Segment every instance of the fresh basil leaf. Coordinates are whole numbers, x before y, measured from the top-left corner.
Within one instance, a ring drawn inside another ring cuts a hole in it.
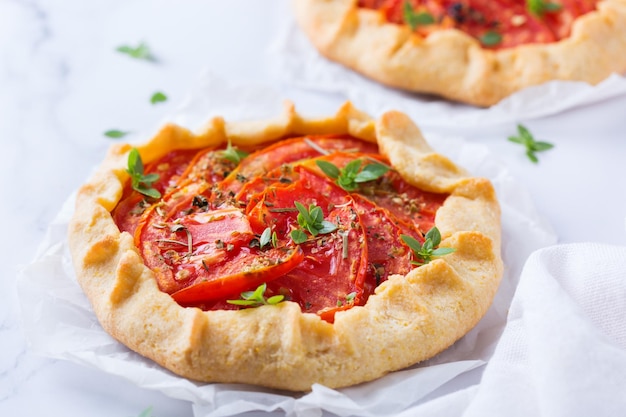
[[[292,231],[290,235],[294,243],[299,244],[306,242],[308,238],[306,234],[307,233],[305,233],[299,229],[296,229]]]
[[[259,240],[260,248],[262,248],[269,243],[271,238],[272,238],[272,232],[270,227],[267,227],[263,232],[261,235]]]
[[[493,31],[488,31],[483,34],[479,37],[479,40],[483,46],[495,46],[501,43],[502,39],[502,35],[501,34],[497,32],[492,30]]]
[[[321,160],[316,160],[316,163],[319,168],[328,176],[333,179],[337,179],[340,175],[340,171],[338,167],[331,163],[327,161]]]
[[[164,93],[160,92],[156,92],[152,95],[150,100],[151,104],[155,104],[167,101],[167,97]]]
[[[326,234],[334,232],[339,227],[333,223],[325,220],[321,222],[321,227],[322,228],[318,229],[319,234]]]
[[[104,135],[110,138],[112,138],[116,139],[121,138],[129,134],[131,132],[127,131],[125,131],[113,129],[112,130],[108,130],[104,132]]]

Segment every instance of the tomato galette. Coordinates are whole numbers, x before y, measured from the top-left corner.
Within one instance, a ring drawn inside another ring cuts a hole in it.
[[[597,84],[612,74],[626,72],[626,0],[460,0],[294,0],[296,18],[304,32],[323,55],[386,85],[416,92],[435,94],[454,100],[488,107],[522,88],[554,80],[572,80]]]
[[[113,146],[97,173],[78,192],[75,213],[70,225],[69,242],[78,279],[104,329],[128,347],[184,377],[205,382],[239,382],[297,391],[308,390],[315,382],[337,388],[373,379],[431,357],[457,341],[477,323],[490,305],[501,276],[499,205],[490,181],[473,177],[429,147],[416,126],[403,114],[391,111],[375,121],[346,103],[333,118],[309,120],[299,116],[289,104],[282,118],[264,123],[228,123],[217,117],[198,135],[176,125],[167,125],[149,142],[136,147],[126,144]]]

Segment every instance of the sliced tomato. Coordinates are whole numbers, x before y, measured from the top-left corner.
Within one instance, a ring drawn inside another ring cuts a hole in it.
[[[297,218],[298,212],[294,204],[295,200],[308,208],[312,204],[320,207],[326,218],[333,208],[347,203],[351,200],[346,192],[327,180],[311,173],[301,167],[297,167],[299,174],[299,179],[286,187],[280,186],[270,186],[257,198],[250,201],[249,206],[246,210],[252,228],[255,232],[259,233],[269,226],[278,234],[279,238],[288,235],[291,231],[293,226],[297,227]]]
[[[545,13],[543,19],[546,24],[552,31],[558,39],[562,39],[570,35],[573,22],[579,17],[596,9],[597,0],[561,0],[557,3],[561,5],[561,9],[556,13]]]
[[[221,209],[189,215],[179,219],[170,219],[162,218],[158,221],[154,221],[138,230],[137,241],[146,265],[154,271],[160,288],[167,293],[174,292],[205,276],[210,266],[220,264],[236,256],[241,248],[247,245],[254,237],[247,219],[237,208],[229,207]]]
[[[174,186],[188,166],[190,159],[199,151],[195,150],[179,150],[170,152],[158,160],[148,165],[144,168],[144,174],[156,173],[160,177],[152,186],[162,194],[166,194],[168,190]],[[112,213],[112,217],[121,231],[126,231],[133,235],[144,211],[156,202],[148,201],[143,195],[133,190],[128,183],[120,201]]]
[[[411,262],[412,257],[411,251],[401,239],[399,235],[410,233],[413,237],[419,233],[409,232],[398,225],[397,219],[386,210],[377,206],[359,195],[353,195],[356,209],[366,234],[368,253],[368,267],[363,286],[364,302],[371,295],[379,284],[387,280],[389,274],[400,274],[404,275],[412,269]]]
[[[256,177],[244,185],[240,191],[236,194],[235,199],[241,206],[254,207],[259,201],[263,199],[263,195],[266,189],[271,186],[277,188],[286,187],[298,180],[299,176],[298,172],[289,164],[285,164],[269,172],[265,175]]]
[[[173,293],[172,298],[182,305],[191,305],[218,300],[229,297],[235,299],[239,298],[240,293],[247,290],[256,288],[260,284],[265,283],[283,275],[294,269],[303,259],[303,253],[299,246],[288,248],[273,248],[263,251],[242,247],[236,254],[219,264],[210,266],[188,286]],[[196,271],[199,266],[195,265]]]
[[[298,303],[304,312],[318,313],[325,321],[333,322],[335,312],[356,305],[364,305],[363,288],[368,266],[368,255],[364,229],[358,220],[358,216],[352,204],[330,210],[325,219],[338,225],[338,231],[325,235],[320,235],[300,245],[304,253],[304,259],[298,266],[283,276],[268,283],[269,294],[283,294],[289,300]]]
[[[433,193],[421,190],[409,184],[396,171],[390,171],[379,179],[371,182],[368,186],[360,188],[360,194],[372,202],[392,213],[398,220],[414,227],[423,234],[427,232],[434,226],[436,213],[448,196],[448,194]]]
[[[284,140],[256,152],[243,159],[237,168],[224,181],[219,184],[218,190],[224,195],[236,195],[247,182],[258,176],[263,176],[282,165],[305,159],[312,158],[321,155],[320,150],[331,152],[337,150],[351,150],[365,152],[377,152],[377,145],[345,135],[317,135]]]

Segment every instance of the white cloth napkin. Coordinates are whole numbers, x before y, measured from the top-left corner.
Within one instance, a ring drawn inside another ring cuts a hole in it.
[[[417,406],[405,411],[402,416],[438,415],[472,417],[506,416],[595,417],[626,415],[626,248],[592,243],[582,243],[554,246],[536,251],[529,258],[524,267],[517,290],[512,301],[505,329],[479,384]]]

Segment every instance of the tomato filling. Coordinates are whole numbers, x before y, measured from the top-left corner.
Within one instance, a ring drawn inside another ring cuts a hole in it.
[[[252,303],[241,305],[233,302],[263,286],[263,301],[276,296],[299,304],[303,312],[319,314],[323,319],[333,323],[335,312],[365,304],[376,288],[392,274],[404,275],[416,266],[412,262],[414,254],[400,236],[407,235],[423,242],[425,233],[433,227],[436,212],[448,195],[424,192],[406,182],[379,153],[376,145],[347,136],[327,135],[282,140],[238,159],[228,154],[227,149],[208,149],[192,151],[174,151],[146,167],[146,174],[157,173],[160,179],[152,185],[163,195],[159,200],[144,197],[129,186],[112,215],[120,230],[131,233],[146,265],[153,271],[160,289],[169,294],[181,305],[207,310],[248,308]]]
[[[459,1],[446,0],[358,0],[359,7],[379,10],[392,23],[405,24],[421,35],[427,36],[437,30],[456,28],[479,40],[483,46],[492,49],[507,48],[525,44],[554,42],[569,36],[572,23],[578,17],[595,10],[597,0],[466,0]]]

